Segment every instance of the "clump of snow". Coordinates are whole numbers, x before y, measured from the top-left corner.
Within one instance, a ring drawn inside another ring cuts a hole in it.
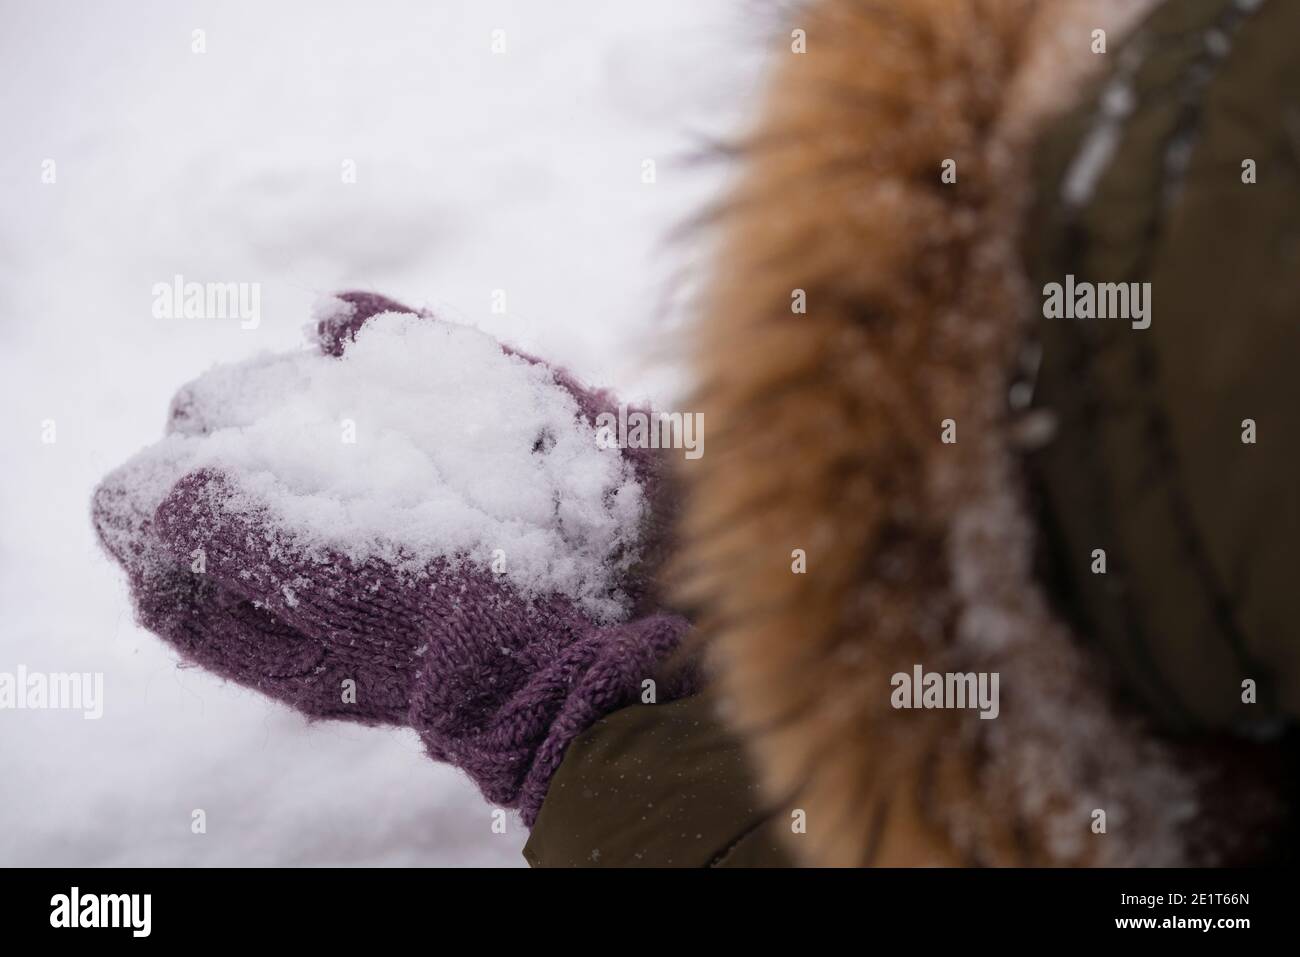
[[[546,366],[506,353],[492,337],[468,327],[412,314],[386,313],[369,319],[339,358],[323,355],[315,348],[216,367],[182,390],[175,402],[169,435],[128,462],[114,486],[132,490],[122,508],[149,515],[179,478],[196,469],[213,468],[232,478],[237,494],[224,506],[269,520],[280,536],[318,561],[333,551],[358,561],[377,556],[407,572],[420,573],[435,559],[465,560],[503,575],[525,595],[564,594],[601,619],[616,617],[622,610],[615,584],[616,574],[632,560],[645,497],[629,463],[618,449],[601,448],[573,398]]]

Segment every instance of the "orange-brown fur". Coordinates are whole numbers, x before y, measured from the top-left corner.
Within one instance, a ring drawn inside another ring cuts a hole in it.
[[[807,30],[808,53],[782,55],[740,182],[720,218],[722,233],[696,344],[700,408],[709,431],[708,453],[691,468],[681,574],[699,618],[730,722],[746,737],[770,796],[807,814],[807,833],[790,836],[799,859],[812,864],[1110,864],[1183,862],[1182,830],[1194,812],[1191,788],[1137,725],[1117,714],[1078,645],[1050,612],[1030,572],[1031,529],[1021,501],[1005,393],[1028,307],[1016,255],[1034,134],[1042,117],[1067,103],[1089,68],[1088,34],[1093,25],[1121,32],[1145,4],[1142,0],[820,0],[789,24]],[[929,671],[1000,671],[1003,715],[986,723],[968,711],[895,711],[890,705],[890,675],[921,663]],[[957,444],[940,443],[941,420],[957,421]],[[1091,811],[1107,810],[1108,834],[1091,833]],[[941,184],[941,163],[957,160],[958,183]],[[807,553],[807,574],[792,574],[792,549]],[[790,310],[795,289],[807,292],[807,315]]]

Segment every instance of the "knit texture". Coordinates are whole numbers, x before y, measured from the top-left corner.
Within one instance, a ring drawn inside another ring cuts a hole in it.
[[[238,478],[205,468],[188,474],[175,484],[152,515],[132,511],[130,490],[106,481],[95,493],[92,514],[102,542],[126,570],[139,622],[175,646],[184,658],[290,705],[309,716],[413,727],[431,757],[463,769],[494,805],[517,808],[530,827],[569,742],[600,717],[638,699],[645,680],[655,679],[655,700],[667,700],[694,690],[694,675],[688,668],[662,675],[660,666],[678,647],[689,626],[679,615],[654,612],[613,624],[596,622],[567,597],[524,598],[491,570],[438,558],[419,573],[400,571],[377,557],[358,562],[338,552],[304,554],[264,512],[232,507]],[[340,296],[351,308],[318,324],[321,351],[339,357],[362,324],[375,313],[414,311],[373,293],[346,293]],[[650,500],[662,499],[663,467],[651,450],[625,450]],[[589,421],[612,403],[607,394],[587,390],[559,371],[555,380],[572,393]],[[643,562],[623,586],[641,611],[652,600]],[[645,552],[660,548],[664,521],[660,514],[642,530]],[[173,405],[173,426],[193,427],[192,411],[181,400]]]

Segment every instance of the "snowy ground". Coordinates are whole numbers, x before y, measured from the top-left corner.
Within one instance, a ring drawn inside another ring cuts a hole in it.
[[[0,710],[0,864],[518,864],[523,829],[493,835],[489,808],[460,774],[427,761],[412,733],[306,721],[250,692],[178,665],[169,648],[135,626],[120,573],[97,549],[88,519],[88,494],[107,470],[159,436],[170,394],[213,363],[297,345],[312,300],[325,291],[361,287],[434,308],[567,365],[586,379],[670,404],[681,383],[673,365],[674,327],[661,307],[669,276],[690,256],[666,242],[666,233],[718,190],[723,170],[683,160],[752,107],[760,57],[753,7],[741,0],[379,3],[124,3],[0,0],[0,396],[8,424],[0,477],[0,670],[103,672],[105,703],[101,721],[62,711]],[[179,273],[189,280],[261,283],[261,326],[244,330],[236,320],[154,319],[151,288]],[[207,834],[191,834],[193,810],[206,811]],[[645,159],[657,162],[657,183],[641,182]],[[492,292],[505,290],[507,313],[492,313]],[[506,53],[490,50],[495,29],[505,30]],[[194,29],[205,30],[206,53],[193,53]],[[344,162],[355,162],[356,183],[343,183]]]

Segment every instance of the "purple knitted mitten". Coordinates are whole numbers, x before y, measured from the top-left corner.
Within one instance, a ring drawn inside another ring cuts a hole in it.
[[[415,568],[389,554],[354,557],[332,549],[305,549],[231,476],[211,467],[189,471],[146,508],[127,468],[109,476],[94,495],[93,518],[104,545],[126,570],[139,620],[190,660],[314,716],[411,726],[419,733],[430,756],[465,770],[495,805],[518,808],[530,826],[568,743],[602,715],[637,700],[646,679],[655,679],[658,701],[692,691],[694,676],[690,668],[662,674],[660,667],[678,646],[689,626],[679,615],[651,612],[653,597],[642,563],[627,570],[618,584],[634,617],[605,620],[571,597],[553,594],[525,596],[505,577],[458,557],[435,558]],[[350,310],[319,322],[320,350],[341,357],[363,324],[375,314],[413,311],[371,293],[340,295]],[[649,503],[665,501],[663,460],[652,450],[623,450]],[[573,396],[585,421],[615,407],[609,395],[586,390],[558,371],[553,380]],[[207,428],[205,412],[184,389],[175,402],[170,430],[202,435]],[[663,536],[664,509],[648,507],[640,536],[642,557],[653,556]]]

